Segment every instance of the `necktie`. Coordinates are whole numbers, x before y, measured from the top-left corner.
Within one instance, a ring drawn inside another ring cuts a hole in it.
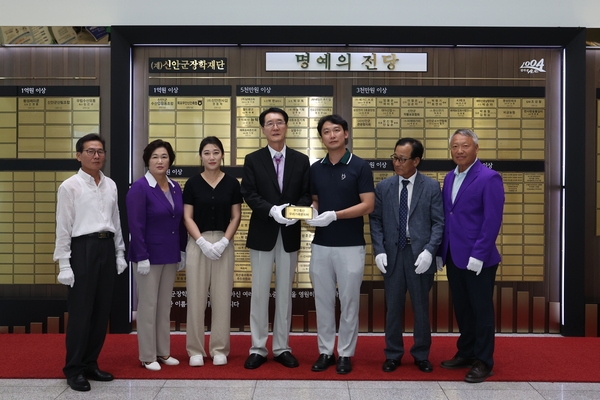
[[[407,224],[408,204],[407,200],[408,194],[407,186],[410,181],[408,180],[402,180],[403,187],[400,194],[399,215],[399,237],[398,244],[400,249],[402,249],[406,246],[407,242],[406,233]]]
[[[276,173],[279,186],[280,190],[280,192],[282,191],[283,183],[283,166],[280,167],[280,166],[283,156],[281,153],[276,153],[274,157],[274,159],[276,166]]]

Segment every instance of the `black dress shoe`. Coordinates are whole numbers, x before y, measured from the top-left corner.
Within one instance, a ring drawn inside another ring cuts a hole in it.
[[[313,365],[311,369],[312,371],[319,372],[327,370],[329,366],[336,364],[336,360],[335,355],[320,354],[319,358],[317,360]]]
[[[285,366],[285,367],[292,368],[298,367],[299,365],[298,361],[295,356],[293,356],[291,352],[287,351],[286,351],[274,357],[274,360],[279,363]]]
[[[429,360],[424,360],[416,361],[415,359],[415,365],[417,365],[420,371],[424,372],[429,373],[433,371],[433,367]]]
[[[456,355],[452,359],[443,361],[441,363],[441,367],[449,369],[471,368],[477,359],[473,358],[463,358]]]
[[[67,382],[70,388],[77,391],[90,391],[91,388],[89,383],[87,379],[80,372],[80,374],[67,378]]]
[[[260,355],[260,354],[256,353],[252,353],[247,359],[244,364],[244,368],[249,369],[255,369],[259,367],[268,360],[267,359],[267,358]]]
[[[85,371],[85,376],[89,379],[97,381],[111,381],[114,379],[113,375],[107,372],[99,370],[98,368],[94,369]]]
[[[392,359],[386,359],[382,366],[382,370],[385,372],[392,372],[396,370],[401,364],[400,360]]]
[[[339,356],[337,361],[336,372],[339,374],[346,374],[352,371],[351,358],[349,357],[343,357]]]
[[[471,383],[479,383],[485,381],[488,377],[493,375],[493,371],[486,364],[479,360],[477,360],[472,367],[465,377],[465,381]]]

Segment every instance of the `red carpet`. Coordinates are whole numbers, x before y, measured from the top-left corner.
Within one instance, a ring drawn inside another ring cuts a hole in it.
[[[434,366],[434,372],[428,374],[420,372],[409,355],[404,356],[401,367],[393,373],[382,373],[384,336],[359,336],[356,355],[353,359],[353,371],[347,375],[336,375],[334,367],[322,373],[314,373],[309,369],[318,356],[316,335],[291,335],[291,346],[300,363],[298,368],[288,369],[273,361],[271,355],[268,362],[256,370],[247,370],[243,368],[250,344],[250,335],[232,335],[231,352],[228,365],[215,367],[208,358],[204,367],[189,367],[185,344],[185,335],[172,335],[172,355],[181,361],[180,365],[172,367],[164,366],[160,372],[147,371],[139,365],[137,349],[137,335],[108,335],[99,360],[100,367],[114,374],[117,379],[252,379],[271,380],[275,379],[298,380],[408,380],[462,381],[467,370],[447,370],[439,367],[440,361],[452,357],[455,352],[456,336],[434,336],[430,359]],[[600,338],[543,337],[532,335],[523,337],[507,336],[497,336],[496,345],[494,375],[489,381],[588,382],[600,382],[600,367],[597,360],[600,353]],[[61,378],[65,354],[64,334],[1,334],[0,339],[0,353],[3,357],[0,366],[0,378]],[[412,337],[405,337],[405,345],[409,348],[412,343]]]

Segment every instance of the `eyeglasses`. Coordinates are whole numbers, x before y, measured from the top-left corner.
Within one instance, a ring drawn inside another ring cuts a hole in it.
[[[390,158],[393,162],[395,161],[401,163],[399,164],[403,164],[409,160],[414,159],[411,157],[412,158],[399,157],[394,154],[393,153],[390,157]]]
[[[87,149],[83,150],[88,156],[92,157],[96,154],[98,154],[99,157],[106,155],[106,151],[102,149]]]
[[[270,121],[266,123],[265,123],[264,127],[270,129],[274,128],[275,126],[277,127],[281,127],[286,125],[285,121],[281,120],[277,120],[279,121]]]

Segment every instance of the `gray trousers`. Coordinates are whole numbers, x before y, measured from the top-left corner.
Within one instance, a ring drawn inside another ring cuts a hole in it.
[[[177,268],[177,264],[150,265],[150,272],[146,275],[140,275],[137,271],[137,263],[132,263],[133,273],[136,280],[138,297],[137,318],[137,327],[139,358],[141,362],[151,362],[156,361],[157,356],[170,356],[170,322],[171,300]]]
[[[414,318],[414,343],[410,351],[415,361],[421,361],[429,358],[431,343],[431,331],[429,313],[429,293],[433,285],[434,275],[429,273],[415,274],[414,257],[410,244],[403,249],[398,251],[396,260],[388,260],[388,273],[384,275],[385,296],[387,309],[385,331],[386,347],[384,351],[386,359],[393,359],[400,360],[405,352],[403,338],[403,324],[405,317],[406,292],[410,295]],[[390,261],[396,264],[390,265]]]
[[[284,250],[281,233],[279,233],[275,247],[270,251],[261,251],[250,249],[250,256],[252,271],[252,291],[250,315],[250,321],[252,344],[249,353],[257,353],[265,357],[268,353],[266,346],[268,334],[269,300],[273,269],[273,263],[275,263],[275,313],[273,325],[273,333],[272,352],[275,357],[286,351],[291,351],[289,344],[289,332],[291,324],[291,314],[292,308],[291,291],[297,263],[298,253],[294,252],[289,253]]]
[[[309,270],[315,296],[319,353],[332,355],[334,350],[336,331],[335,311],[336,297],[336,283],[339,290],[339,295],[341,310],[339,325],[338,349],[338,356],[350,357],[354,355],[358,336],[358,320],[360,301],[360,289],[364,273],[365,246],[333,247],[328,247],[312,244],[312,252]]]

